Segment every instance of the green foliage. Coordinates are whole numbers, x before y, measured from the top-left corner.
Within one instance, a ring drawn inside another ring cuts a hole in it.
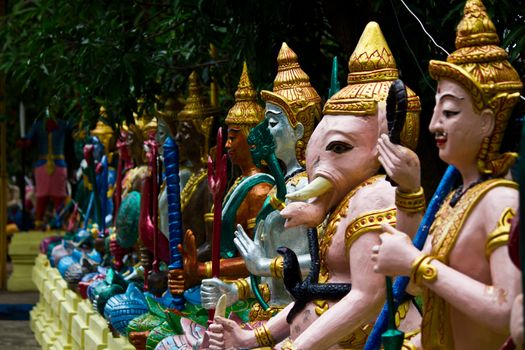
[[[6,74],[8,111],[11,126],[16,127],[18,101],[24,100],[30,119],[42,115],[46,106],[50,107],[51,115],[80,120],[93,127],[98,117],[99,105],[105,105],[110,124],[119,124],[125,120],[131,121],[139,96],[146,99],[146,107],[151,108],[159,95],[185,95],[187,78],[192,70],[197,70],[207,85],[213,78],[218,82],[220,102],[224,115],[233,102],[233,95],[241,72],[243,59],[247,61],[252,80],[258,89],[271,89],[276,72],[276,56],[283,40],[298,54],[301,65],[320,94],[324,96],[329,88],[332,56],[339,56],[339,81],[346,81],[348,59],[366,23],[372,20],[379,21],[405,82],[421,96],[423,105],[422,122],[422,140],[428,138],[426,130],[432,110],[434,82],[428,77],[427,68],[429,59],[444,59],[447,55],[435,46],[400,0],[331,0],[264,0],[135,0],[131,1],[115,0],[19,0],[10,2],[8,14],[0,24],[0,71]],[[523,53],[525,49],[525,0],[485,0],[485,4],[499,32],[503,46],[509,50],[512,63],[523,77],[525,73]],[[455,28],[462,15],[464,0],[404,0],[437,42],[450,52],[454,50]],[[217,47],[217,57],[210,57],[210,43]],[[422,151],[429,146],[422,142]]]

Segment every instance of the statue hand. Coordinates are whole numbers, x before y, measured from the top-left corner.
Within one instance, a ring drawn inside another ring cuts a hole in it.
[[[210,349],[228,349],[251,348],[254,346],[250,346],[250,341],[254,336],[252,331],[243,330],[235,321],[217,316],[209,327],[207,331],[209,338]]]
[[[238,299],[238,293],[236,285],[232,283],[226,283],[217,278],[213,278],[209,279],[202,280],[201,291],[201,302],[202,306],[206,309],[210,309],[215,308],[220,297],[224,294],[227,296],[227,306],[234,304]]]
[[[270,276],[269,271],[270,259],[267,258],[261,246],[257,243],[251,240],[240,224],[238,224],[235,233],[236,238],[234,238],[234,242],[238,250],[244,259],[247,269],[253,274],[259,276]]]
[[[388,276],[399,276],[397,275],[409,276],[411,272],[411,267],[412,263],[418,256],[422,254],[416,247],[414,247],[408,235],[399,231],[387,224],[383,224],[382,228],[385,232],[380,235],[381,244],[372,247],[372,254],[371,258],[376,264],[374,267],[374,271]]]
[[[382,134],[378,140],[378,144],[379,160],[389,177],[396,182],[400,191],[408,193],[413,193],[418,191],[421,185],[420,172],[420,164],[418,156],[413,151],[408,148],[398,145],[392,143],[387,135]]]
[[[521,294],[516,297],[512,307],[511,314],[510,326],[511,336],[513,340],[516,345],[517,349],[522,349],[524,345],[523,320],[524,317],[523,312],[523,294]]]
[[[199,283],[200,281],[199,273],[198,271],[199,263],[197,259],[197,252],[195,240],[195,236],[191,230],[187,230],[184,235],[184,240],[183,238],[184,246],[179,243],[178,248],[182,256],[184,269],[183,271],[184,289],[187,289]],[[180,285],[180,276],[176,278],[178,282]],[[175,283],[175,278],[173,282]]]

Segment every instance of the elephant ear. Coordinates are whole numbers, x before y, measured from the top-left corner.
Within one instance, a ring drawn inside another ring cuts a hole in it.
[[[405,85],[401,79],[397,79],[390,86],[386,104],[386,115],[390,141],[395,144],[401,144],[401,132],[405,123],[408,105],[407,92]]]
[[[262,160],[268,160],[275,151],[276,146],[273,137],[270,132],[268,128],[268,121],[269,120],[265,119],[252,128],[248,136],[247,141],[250,146],[250,150],[254,163],[257,167],[261,167]]]

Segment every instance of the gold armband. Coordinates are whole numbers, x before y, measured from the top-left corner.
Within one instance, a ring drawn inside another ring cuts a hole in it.
[[[205,264],[205,277],[208,278],[212,278],[212,262],[210,261],[206,261]]]
[[[270,205],[276,210],[280,211],[284,209],[285,207],[285,206],[284,202],[280,200],[273,194],[271,194],[270,197]]]
[[[266,325],[265,324],[261,326],[254,329],[255,336],[259,347],[272,347],[276,344],[275,341],[271,335]]]
[[[437,279],[438,273],[437,268],[429,263],[435,258],[426,254],[422,254],[422,255],[416,258],[412,264],[411,279],[416,285],[421,286],[422,279],[428,282],[433,282]]]
[[[204,220],[206,223],[213,222],[214,220],[214,213],[212,212],[208,213],[205,213],[204,216]]]
[[[511,208],[506,208],[501,215],[498,221],[496,229],[490,233],[487,239],[485,250],[486,257],[489,258],[493,251],[500,247],[508,244],[510,233],[511,225],[511,221],[515,214],[514,210]]]
[[[256,224],[256,218],[252,218],[247,220],[247,230],[250,230],[255,228]]]
[[[413,193],[404,193],[396,189],[395,202],[397,208],[407,213],[417,213],[425,210],[426,204],[423,188],[421,186],[418,191]]]
[[[232,282],[237,286],[238,296],[239,300],[246,300],[250,295],[250,288],[248,283],[245,279],[241,278],[234,281]]]
[[[396,209],[394,208],[384,209],[384,210],[369,212],[362,215],[353,220],[347,227],[345,234],[345,243],[347,251],[347,254],[352,244],[360,237],[364,234],[369,232],[381,230],[381,224],[389,224],[392,226],[396,226]]]
[[[270,269],[271,275],[273,278],[282,279],[283,277],[283,257],[280,255],[271,260]]]

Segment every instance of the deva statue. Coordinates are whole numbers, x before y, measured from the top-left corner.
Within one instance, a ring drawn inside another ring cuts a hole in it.
[[[217,279],[203,280],[203,291],[208,291],[210,295],[202,300],[204,307],[213,308],[222,294],[228,294],[228,304],[233,304],[241,296],[247,297],[253,294],[264,299],[254,306],[250,314],[251,321],[266,320],[292,301],[286,291],[282,279],[282,256],[277,254],[277,248],[284,246],[291,248],[299,257],[302,272],[306,276],[310,267],[310,258],[305,226],[300,226],[284,229],[285,219],[279,214],[283,207],[275,197],[278,190],[275,186],[269,194],[271,204],[275,210],[268,214],[266,218],[258,223],[253,242],[240,225],[234,241],[251,274],[262,277],[263,288],[259,291],[237,289],[247,284],[226,284]],[[261,95],[266,103],[265,117],[268,130],[275,143],[275,155],[285,166],[284,179],[286,183],[286,191],[291,193],[303,188],[308,182],[303,166],[305,162],[305,149],[316,123],[321,117],[321,99],[310,83],[308,75],[299,66],[297,55],[284,42],[277,57],[278,71],[274,83],[273,91],[262,91]],[[253,284],[249,283],[249,288],[253,288]],[[276,182],[279,175],[275,174]],[[256,149],[261,145],[255,145]],[[263,294],[269,291],[269,295]],[[267,303],[264,308],[263,303]]]
[[[378,158],[377,137],[387,130],[385,103],[391,83],[397,79],[398,73],[393,56],[377,23],[372,22],[367,25],[349,62],[348,85],[332,97],[323,108],[324,116],[312,134],[306,149],[306,169],[310,183],[295,193],[287,194],[288,198],[310,201],[289,203],[280,213],[286,220],[285,227],[304,225],[311,228],[321,227],[323,232],[317,247],[317,237],[311,241],[312,269],[304,281],[300,277],[298,262],[292,250],[284,247],[278,249],[283,258],[284,284],[295,300],[264,325],[251,331],[242,329],[231,320],[216,317],[208,332],[211,344],[232,348],[253,348],[280,344],[280,349],[362,349],[385,297],[385,277],[375,274],[369,256],[372,247],[380,242],[381,223],[388,222],[403,227],[403,218],[396,215],[393,186],[379,173],[380,165]],[[419,106],[419,98],[408,89],[408,112],[406,125],[411,126],[400,135],[405,144],[413,145],[418,136],[411,132],[417,129]],[[418,311],[408,306],[403,315],[406,321],[412,319]],[[316,229],[309,229],[309,235]]]
[[[511,218],[515,215],[518,204],[517,184],[509,179],[509,169],[515,160],[516,153],[500,153],[500,147],[507,124],[522,87],[519,76],[509,62],[507,52],[498,46],[500,40],[481,0],[468,0],[464,8],[464,16],[457,28],[456,45],[457,50],[448,56],[447,61],[430,61],[429,70],[432,77],[437,80],[436,103],[429,128],[434,135],[441,160],[457,168],[463,183],[446,197],[436,216],[423,250],[416,249],[405,234],[388,226],[384,227],[385,234],[381,235],[382,243],[374,248],[372,258],[375,262],[374,271],[391,276],[410,276],[412,293],[422,292],[424,306],[420,337],[413,339],[413,349],[499,349],[509,334],[509,321],[512,303],[519,292],[520,272],[512,263],[507,248]],[[419,162],[413,153],[401,147],[392,145],[384,136],[380,142],[380,150],[383,166],[399,185],[396,191],[396,205],[399,210],[414,211],[414,206],[423,196],[419,183]]]

